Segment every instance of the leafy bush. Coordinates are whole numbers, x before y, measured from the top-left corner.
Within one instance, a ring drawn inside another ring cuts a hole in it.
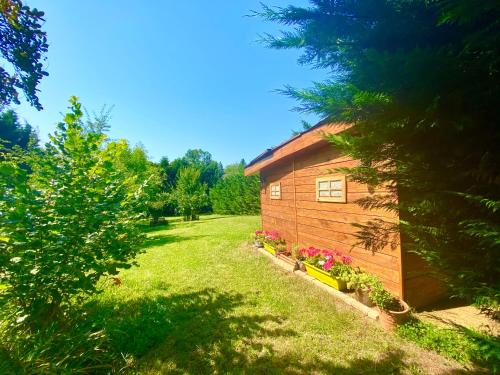
[[[179,211],[183,216],[185,221],[197,220],[200,209],[206,205],[208,200],[206,184],[202,184],[200,181],[200,170],[194,167],[186,167],[180,171],[177,185],[173,194],[175,200]]]
[[[98,280],[103,276],[117,274],[119,269],[130,267],[131,261],[139,251],[143,236],[136,222],[144,208],[145,201],[142,197],[144,182],[132,191],[130,181],[122,170],[115,167],[116,153],[111,149],[104,148],[106,138],[104,134],[91,131],[82,124],[81,104],[72,96],[70,111],[65,116],[44,150],[6,154],[0,164],[0,284],[4,286],[0,293],[0,309],[6,319],[19,323],[23,321],[33,327],[48,323],[62,314],[66,308],[86,295],[96,293]]]
[[[430,323],[424,322],[414,319],[398,327],[398,334],[403,337],[416,343],[423,348],[434,350],[440,354],[453,359],[465,365],[476,364],[487,367],[495,372],[500,371],[500,340],[490,336],[467,329],[462,329],[440,328]]]
[[[389,291],[386,290],[380,281],[377,278],[376,281],[371,284],[371,288],[369,296],[370,300],[378,307],[383,310],[388,310],[397,311],[402,310],[398,299],[392,295]]]
[[[372,289],[372,285],[374,285],[379,281],[376,277],[363,271],[358,268],[353,271],[350,275],[349,279],[344,281],[348,282],[347,283],[348,288],[358,290],[365,290],[369,291]]]
[[[10,329],[0,330],[0,374],[68,374],[73,373],[96,374],[108,374],[117,368],[125,368],[133,362],[131,356],[122,356],[114,350],[110,339],[103,328],[94,328],[92,322],[82,319],[86,314],[82,311],[78,311],[82,316],[76,316],[77,311],[74,311],[71,317],[67,317],[64,322],[58,321],[49,322],[46,327],[31,329],[24,327],[18,327],[15,336]]]
[[[235,174],[226,177],[218,182],[210,191],[210,198],[212,205],[213,211],[220,214],[243,215],[251,215],[260,213],[260,179],[256,176],[244,176],[241,174]]]

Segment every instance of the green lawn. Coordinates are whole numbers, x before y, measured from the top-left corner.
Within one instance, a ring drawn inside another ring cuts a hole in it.
[[[121,273],[122,286],[111,286],[90,304],[95,315],[91,318],[105,329],[115,351],[122,354],[128,359],[131,371],[149,374],[172,373],[177,374],[232,373],[264,374],[283,373],[295,374],[328,373],[356,374],[363,373],[432,373],[451,370],[455,365],[436,355],[422,350],[379,328],[376,324],[305,281],[281,270],[266,257],[261,255],[250,247],[250,234],[261,225],[258,217],[230,217],[204,216],[199,222],[185,223],[176,221],[167,226],[148,231],[147,251],[138,258],[139,265]]]

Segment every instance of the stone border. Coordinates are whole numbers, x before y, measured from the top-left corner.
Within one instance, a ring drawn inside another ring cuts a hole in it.
[[[315,285],[326,292],[364,314],[366,316],[374,320],[378,320],[379,316],[378,311],[367,306],[358,301],[347,294],[341,292],[321,282],[310,276],[305,272],[298,270],[294,271],[293,269],[294,267],[274,256],[265,250],[261,248],[256,248],[258,252],[264,255],[273,260],[274,263],[284,270],[294,274]]]

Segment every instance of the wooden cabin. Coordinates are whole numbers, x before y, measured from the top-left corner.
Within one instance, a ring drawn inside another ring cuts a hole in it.
[[[336,124],[320,123],[310,129],[263,153],[249,163],[245,169],[245,175],[259,174],[261,181],[261,208],[262,230],[277,230],[288,244],[296,244],[302,247],[313,246],[338,250],[353,257],[353,265],[379,277],[389,291],[402,298],[414,307],[421,307],[436,301],[443,296],[443,290],[438,281],[430,277],[425,262],[413,254],[405,253],[404,244],[398,239],[394,244],[374,253],[355,243],[360,243],[355,234],[358,229],[350,224],[367,222],[371,219],[380,218],[387,221],[399,221],[398,215],[381,210],[367,210],[354,203],[357,199],[372,194],[383,193],[383,190],[374,190],[365,185],[354,182],[332,170],[339,167],[353,167],[359,162],[343,155],[330,143],[325,139],[325,135],[346,131],[351,127],[346,124]]]

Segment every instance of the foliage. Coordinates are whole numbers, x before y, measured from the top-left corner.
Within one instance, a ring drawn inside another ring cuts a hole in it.
[[[57,321],[48,322],[47,326],[35,330],[24,327],[16,327],[15,331],[6,327],[0,331],[0,350],[4,350],[4,358],[0,355],[0,374],[15,374],[28,373],[32,374],[45,373],[55,374],[74,373],[85,373],[102,374],[107,373],[114,368],[126,368],[127,364],[122,356],[112,350],[110,339],[104,330],[92,327],[91,322],[85,320],[86,311],[78,311],[81,315],[73,314],[63,322]]]
[[[376,277],[363,271],[358,268],[351,273],[350,277],[346,280],[348,288],[358,290],[362,290],[371,291],[373,285],[377,284],[379,282]]]
[[[223,169],[221,165],[212,159],[211,153],[198,149],[189,149],[182,158],[175,159],[171,162],[165,157],[160,160],[160,165],[164,172],[165,181],[164,182],[164,186],[166,191],[174,189],[180,176],[180,171],[188,167],[192,167],[200,171],[200,182],[207,185],[208,188],[212,188],[223,176]]]
[[[11,149],[16,146],[17,146],[23,149],[27,149],[31,147],[37,147],[38,143],[38,135],[30,125],[26,123],[23,126],[19,121],[17,114],[12,110],[6,110],[0,114],[0,145],[7,149]]]
[[[223,178],[227,178],[236,175],[243,175],[246,163],[244,159],[243,159],[238,163],[230,164],[225,167],[224,170]]]
[[[334,278],[337,279],[344,281],[349,280],[353,272],[353,268],[348,264],[344,263],[341,261],[335,261],[333,265],[329,270],[330,275]]]
[[[244,176],[240,174],[235,174],[226,177],[218,182],[210,191],[210,199],[214,213],[222,214],[241,215],[252,215],[260,212],[260,181],[258,176]]]
[[[374,251],[393,243],[400,231],[406,250],[418,254],[434,265],[440,276],[456,294],[463,297],[489,299],[491,306],[499,303],[500,244],[500,151],[500,129],[497,125],[500,112],[497,99],[500,95],[499,74],[500,70],[499,35],[500,4],[493,0],[483,1],[479,4],[465,0],[405,1],[341,1],[311,0],[311,7],[264,8],[258,15],[291,28],[276,36],[266,35],[263,39],[268,46],[279,49],[298,48],[304,52],[298,61],[328,70],[331,79],[304,90],[287,87],[282,92],[298,100],[297,110],[319,114],[330,122],[348,122],[354,125],[353,129],[331,137],[331,141],[342,153],[360,161],[359,166],[340,171],[350,174],[352,180],[374,186],[380,185],[388,192],[358,201],[365,208],[375,207],[399,213],[401,220],[398,224],[375,220],[359,227],[358,237],[366,247]]]
[[[500,342],[498,338],[493,337],[471,330],[463,328],[447,328],[439,327],[427,322],[414,319],[398,327],[398,334],[404,338],[413,341],[423,348],[433,350],[446,357],[451,358],[465,365],[475,364],[487,367],[495,373],[500,370]]]
[[[123,139],[106,144],[104,151],[107,154],[113,155],[112,159],[115,168],[121,171],[125,177],[127,182],[128,188],[131,192],[141,189],[141,193],[140,197],[143,201],[144,213],[148,215],[152,218],[153,223],[157,223],[159,219],[163,214],[164,208],[169,201],[169,196],[162,192],[162,171],[159,166],[149,161],[146,151],[142,145],[138,145],[134,147],[130,147],[127,141]],[[100,121],[101,127],[104,122]]]
[[[206,205],[208,199],[207,192],[207,185],[200,182],[201,176],[200,170],[191,166],[180,170],[179,176],[175,190],[173,194],[179,211],[186,221],[197,220],[200,209]]]
[[[44,13],[35,8],[31,8],[25,5],[19,0],[0,0],[0,54],[8,64],[10,69],[0,66],[0,107],[13,103],[20,104],[18,89],[22,90],[28,102],[39,110],[43,109],[37,97],[37,87],[41,79],[48,74],[43,69],[42,61],[48,48],[46,33],[41,29]]]
[[[400,311],[401,307],[399,300],[395,297],[388,291],[384,287],[382,283],[378,279],[377,281],[370,284],[370,290],[369,299],[378,307],[383,310]]]
[[[184,156],[170,161],[164,156],[158,165],[161,170],[162,180],[162,191],[168,194],[164,195],[171,198],[166,200],[163,210],[163,215],[174,215],[181,211],[177,205],[174,192],[177,186],[181,170],[190,167],[200,171],[200,183],[210,189],[216,185],[221,179],[223,175],[223,169],[221,164],[213,160],[209,152],[197,149],[188,150]],[[212,209],[209,199],[204,201],[204,205],[198,209],[201,212],[210,212]]]
[[[139,251],[143,237],[136,223],[143,208],[141,193],[144,183],[131,192],[129,178],[113,164],[118,155],[113,148],[102,149],[106,138],[104,134],[86,131],[82,123],[81,104],[72,96],[70,109],[42,152],[13,153],[6,154],[0,165],[0,282],[5,287],[0,293],[0,304],[2,312],[9,312],[10,321],[24,322],[31,326],[42,325],[59,316],[68,307],[85,296],[96,292],[98,280],[104,276],[117,274],[119,269],[130,267],[130,262]],[[23,166],[28,166],[29,174]]]

